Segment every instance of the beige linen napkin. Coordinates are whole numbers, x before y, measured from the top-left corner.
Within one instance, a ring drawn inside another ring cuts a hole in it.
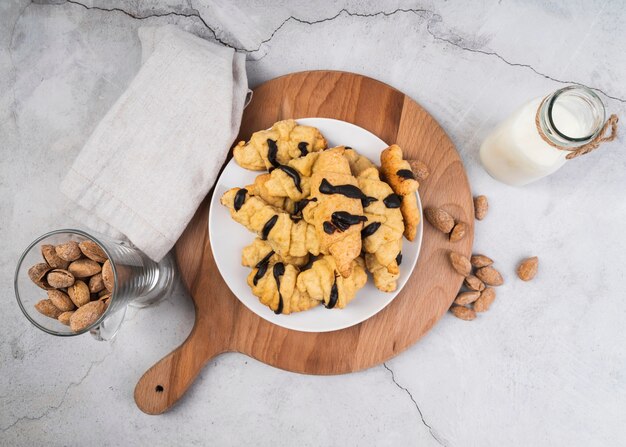
[[[247,92],[245,57],[229,48],[214,44],[169,25],[164,27],[146,27],[139,30],[143,63],[136,77],[98,125],[79,154],[61,185],[61,191],[80,207],[81,222],[95,230],[115,235],[122,234],[155,261],[160,260],[172,247],[192,217],[199,204],[213,185],[230,147],[238,132]]]

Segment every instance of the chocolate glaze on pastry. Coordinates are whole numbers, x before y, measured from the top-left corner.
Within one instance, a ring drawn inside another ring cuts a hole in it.
[[[365,198],[361,199],[362,205],[363,209],[364,208],[368,207],[371,203],[378,201],[379,200],[373,197],[367,196]]]
[[[381,222],[373,222],[365,226],[361,232],[361,238],[365,238],[372,235],[373,234],[378,230],[381,225]]]
[[[244,203],[246,198],[247,190],[248,189],[243,188],[238,191],[237,192],[234,198],[234,209],[235,211],[239,211]]]
[[[268,159],[270,162],[274,167],[278,167],[280,164],[277,159],[278,149],[277,145],[275,140],[269,139],[267,139],[268,149]]]
[[[283,309],[283,299],[282,295],[280,291],[280,278],[285,272],[285,265],[281,262],[274,265],[273,270],[273,274],[276,284],[279,296],[279,301],[277,309],[275,310],[275,314],[281,314]]]
[[[320,193],[328,195],[333,194],[340,194],[345,196],[349,198],[360,199],[365,198],[365,196],[360,189],[356,186],[350,184],[333,186],[328,180],[324,178],[321,182],[319,189]]]
[[[274,251],[270,251],[262,260],[258,262],[255,266],[258,269],[253,278],[253,284],[256,286],[258,282],[265,274],[267,270],[268,264],[271,257],[274,253]]]
[[[328,195],[335,194],[340,194],[350,198],[356,199],[360,199],[363,207],[369,206],[373,202],[378,200],[373,197],[369,197],[364,194],[358,187],[350,184],[333,186],[327,179],[322,179],[319,189],[320,193]]]
[[[415,177],[412,171],[408,169],[401,169],[396,172],[396,175],[402,178],[407,179],[411,179],[415,180]]]
[[[267,255],[258,262],[255,266],[256,268],[260,268],[263,265],[268,263],[270,258],[276,253],[272,250],[267,254]]]
[[[402,261],[403,255],[402,257],[402,252],[399,252],[395,260],[398,266],[400,266]]]
[[[306,156],[308,153],[308,143],[306,142],[300,142],[298,145],[298,149],[300,150],[301,156]]]
[[[330,222],[327,221],[323,223],[324,231],[328,234],[333,234],[337,229],[341,232],[347,230],[350,226],[358,224],[358,223],[367,221],[367,217],[358,215],[354,215],[349,213],[345,211],[337,211],[332,213]]]
[[[307,199],[303,199],[297,202],[296,203],[295,201],[293,214],[295,215],[299,215],[308,204],[310,202],[317,202],[317,198],[313,197],[315,198]]]
[[[328,309],[334,308],[338,300],[337,278],[335,276],[335,280],[332,287],[331,288],[328,305],[324,306]]]
[[[387,208],[400,208],[401,204],[401,197],[396,194],[390,194],[390,195],[386,197],[383,201],[384,203]]]
[[[278,215],[275,215],[267,221],[263,227],[262,232],[261,239],[266,241],[269,234],[269,233],[276,223],[278,219]]]
[[[324,232],[328,234],[332,234],[336,231],[336,227],[330,222],[329,221],[325,221],[324,223],[323,221],[323,226]]]
[[[301,184],[301,179],[299,174],[296,170],[289,166],[284,165],[280,165],[276,168],[281,170],[287,174],[293,181],[297,190],[302,193]]]

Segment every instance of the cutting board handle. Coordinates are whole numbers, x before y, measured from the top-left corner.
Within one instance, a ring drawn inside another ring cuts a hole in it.
[[[181,346],[163,358],[148,370],[141,378],[136,386],[134,396],[137,406],[145,413],[154,415],[164,413],[181,398],[194,381],[200,371],[209,360],[227,350],[222,346],[218,346],[216,340],[212,340],[200,336],[202,331],[196,330],[197,324],[193,331]]]

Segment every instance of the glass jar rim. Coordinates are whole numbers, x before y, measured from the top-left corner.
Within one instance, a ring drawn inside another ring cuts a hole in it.
[[[79,235],[91,240],[99,245],[105,252],[109,260],[113,259],[106,246],[99,241],[96,236],[79,229],[57,229],[44,234],[36,238],[24,251],[21,255],[17,263],[14,278],[14,291],[16,299],[21,310],[28,320],[35,326],[46,333],[57,336],[67,337],[79,335],[89,331],[100,324],[107,317],[112,306],[108,306],[104,313],[94,323],[80,331],[76,332],[60,332],[47,328],[36,321],[25,308],[20,295],[18,283],[21,268],[27,256],[33,248],[43,240],[49,237],[57,234],[68,233]],[[114,284],[117,284],[117,272],[114,262],[110,262],[114,278]],[[110,302],[112,303],[116,295],[116,288],[111,294]]]
[[[590,142],[600,133],[606,119],[606,109],[600,97],[592,90],[586,86],[577,84],[559,89],[545,99],[541,107],[543,113],[541,113],[543,133],[555,144],[561,146],[574,147],[581,146]],[[562,95],[569,93],[573,91],[582,93],[590,103],[590,107],[594,107],[600,113],[599,119],[592,133],[582,137],[572,137],[560,131],[554,121],[553,116],[553,108],[556,102]],[[558,137],[556,139],[554,133]]]

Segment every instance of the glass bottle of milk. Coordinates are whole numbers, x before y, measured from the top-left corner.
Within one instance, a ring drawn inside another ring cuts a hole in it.
[[[480,149],[480,156],[483,166],[492,177],[504,183],[515,186],[521,186],[542,178],[558,170],[567,160],[568,154],[575,154],[576,150],[597,140],[604,129],[605,117],[605,108],[599,97],[591,90],[583,86],[571,86],[559,90],[544,98],[536,98],[524,105],[498,126],[484,141]]]

